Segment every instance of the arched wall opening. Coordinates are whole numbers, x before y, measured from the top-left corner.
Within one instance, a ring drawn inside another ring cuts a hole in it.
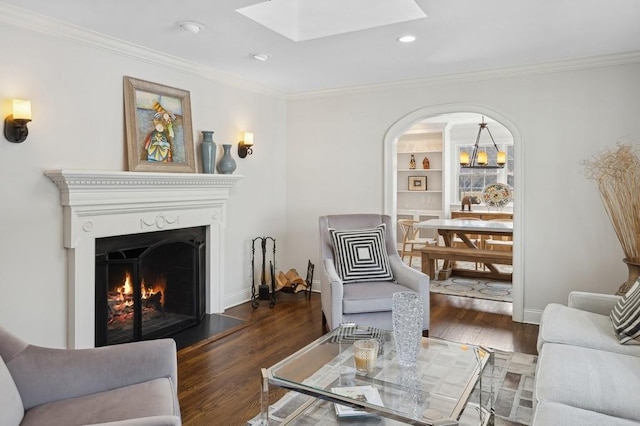
[[[403,116],[390,126],[384,137],[384,212],[396,220],[397,216],[397,147],[399,138],[416,123],[442,114],[471,113],[481,114],[494,120],[506,128],[513,135],[515,169],[514,174],[514,211],[513,278],[512,283],[513,307],[512,320],[522,323],[524,316],[524,247],[523,242],[525,238],[523,225],[525,213],[524,202],[524,155],[525,147],[518,128],[510,119],[499,112],[485,106],[465,104],[447,104],[421,108]],[[450,188],[450,173],[444,173],[443,188]],[[447,149],[443,149],[443,162],[447,162],[450,154]]]

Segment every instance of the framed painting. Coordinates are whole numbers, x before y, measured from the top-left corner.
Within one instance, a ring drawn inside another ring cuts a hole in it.
[[[423,191],[427,190],[427,177],[425,176],[409,176],[408,179],[408,190],[413,191]]]
[[[178,172],[195,173],[195,165],[190,100],[190,93],[187,91],[125,76],[124,83],[125,124],[129,171],[168,172]]]

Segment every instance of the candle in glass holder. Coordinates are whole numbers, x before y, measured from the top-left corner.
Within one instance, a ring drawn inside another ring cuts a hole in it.
[[[374,339],[368,339],[366,340],[358,340],[353,344],[354,350],[354,359],[357,372],[365,374],[371,372],[375,369],[377,360],[379,346],[379,342]]]

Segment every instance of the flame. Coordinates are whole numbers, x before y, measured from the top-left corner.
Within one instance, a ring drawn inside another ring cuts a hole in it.
[[[164,306],[164,302],[166,283],[166,277],[162,277],[157,279],[153,285],[147,286],[143,278],[141,285],[141,299],[144,300],[150,298],[159,292],[161,296],[160,301],[161,306]],[[133,286],[130,272],[126,271],[122,286],[117,288],[117,292],[119,296],[119,300],[124,303],[125,306],[131,306],[133,303],[130,297],[126,297],[133,295]]]
[[[108,324],[109,330],[121,330],[131,328],[134,317],[134,284],[131,271],[126,271],[121,283],[115,288],[108,290],[107,299],[109,313]],[[140,282],[141,308],[143,317],[151,315],[162,315],[165,301],[165,291],[167,284],[166,277],[163,276],[156,279],[153,285],[147,285],[144,281]],[[147,300],[153,298],[150,302]]]
[[[133,294],[133,287],[131,281],[131,274],[127,271],[126,271],[122,286],[116,289],[119,296],[119,300],[124,303],[124,306],[131,306],[133,302],[132,303],[130,297],[128,301],[126,297]]]
[[[164,302],[166,283],[166,277],[161,277],[156,279],[156,280],[152,286],[147,286],[143,278],[141,285],[141,295],[143,300],[151,297],[158,293],[162,294],[161,295],[160,302],[161,306],[164,306]]]

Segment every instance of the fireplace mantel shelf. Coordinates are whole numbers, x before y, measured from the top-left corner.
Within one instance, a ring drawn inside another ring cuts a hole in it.
[[[124,190],[128,188],[134,189],[138,187],[143,188],[147,191],[154,188],[163,191],[166,187],[181,188],[187,187],[194,188],[230,188],[244,176],[240,175],[208,174],[180,173],[159,173],[137,172],[96,171],[78,170],[46,170],[45,174],[58,186],[61,191],[67,192],[76,189],[86,191],[95,186],[98,190],[112,188],[120,188]]]
[[[207,269],[206,273],[207,301],[207,313],[223,312],[224,253],[225,249],[226,205],[231,189],[243,176],[237,175],[177,173],[124,172],[79,170],[47,170],[43,173],[56,184],[60,193],[60,203],[63,208],[64,234],[64,245],[68,250],[69,290],[69,312],[68,345],[73,348],[94,347],[94,318],[95,242],[97,238],[200,226],[207,226]]]

